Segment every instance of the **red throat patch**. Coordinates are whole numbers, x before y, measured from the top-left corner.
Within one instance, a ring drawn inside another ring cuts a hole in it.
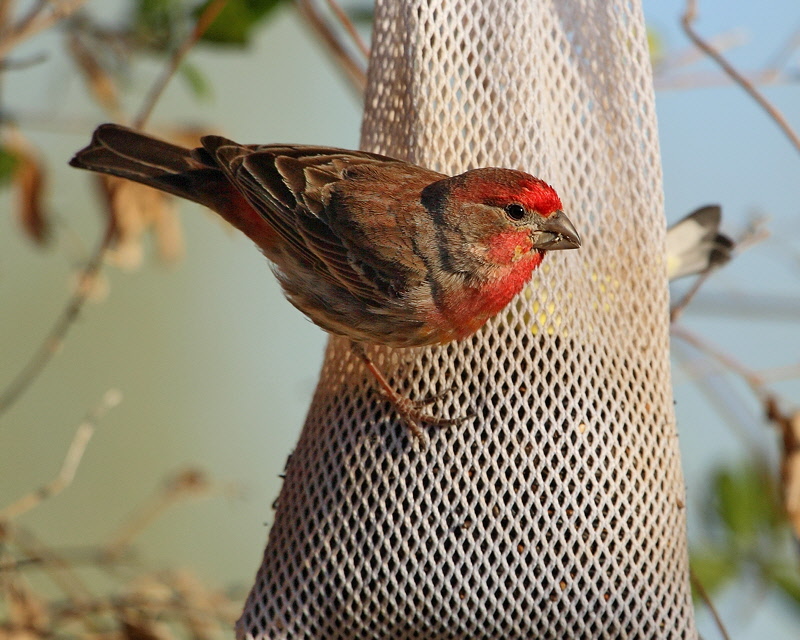
[[[487,257],[495,263],[502,265],[509,265],[520,260],[529,253],[532,247],[532,242],[530,234],[527,230],[510,230],[499,233],[491,238],[488,249]]]
[[[432,324],[439,325],[441,333],[449,339],[463,339],[473,334],[490,318],[501,312],[524,287],[531,277],[532,273],[542,262],[544,255],[541,251],[531,251],[510,267],[503,276],[477,287],[468,287],[454,292],[443,299],[436,317],[429,318]]]

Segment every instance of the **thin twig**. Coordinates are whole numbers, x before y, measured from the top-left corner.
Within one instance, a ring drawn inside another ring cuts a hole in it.
[[[0,60],[0,71],[21,71],[43,63],[48,60],[48,55],[42,52],[20,59],[8,59]]]
[[[712,267],[701,274],[697,277],[691,287],[681,299],[674,305],[670,311],[670,323],[675,324],[682,313],[688,306],[700,289],[710,276],[716,269]]]
[[[132,513],[128,520],[110,537],[110,541],[104,546],[104,554],[109,559],[115,559],[129,548],[133,540],[168,509],[176,503],[189,497],[207,493],[211,490],[205,475],[200,470],[188,469],[174,476],[164,487]]]
[[[718,612],[705,588],[702,583],[698,578],[694,571],[690,569],[690,577],[692,584],[708,608],[724,640],[731,640],[726,628]]]
[[[766,70],[772,69],[776,75],[779,71],[787,62],[796,49],[800,46],[800,28],[796,28],[773,55],[771,59],[765,66]]]
[[[9,540],[25,557],[43,558],[42,568],[57,587],[62,591],[73,607],[80,608],[91,602],[93,597],[88,587],[70,564],[44,543],[34,534],[26,528],[15,525],[11,528]],[[95,632],[100,632],[93,620],[86,618],[83,622]]]
[[[13,12],[15,0],[0,0],[0,34],[5,33],[6,27],[9,20]]]
[[[44,131],[62,133],[81,134],[85,135],[86,131],[96,125],[96,117],[54,114],[44,110],[38,111],[16,111],[0,110],[0,121],[7,123],[12,123],[27,130]]]
[[[683,50],[675,52],[661,62],[660,61],[659,70],[667,71],[675,68],[686,67],[693,65],[705,57],[705,54],[695,46],[692,45]],[[710,44],[715,47],[718,51],[725,52],[741,46],[746,43],[745,33],[740,29],[730,31],[718,34],[709,39]]]
[[[728,86],[736,83],[729,76],[723,73],[698,71],[700,72],[685,72],[673,74],[667,73],[656,76],[654,80],[655,91],[669,91]],[[752,71],[741,75],[750,83],[759,86],[773,86],[787,84],[796,85],[797,77],[787,72],[776,72],[772,69],[763,69],[759,71]]]
[[[756,396],[763,402],[767,394],[763,386],[763,380],[755,373],[724,352],[705,341],[679,324],[674,324],[671,329],[671,334],[696,348],[718,362],[724,367],[742,378],[748,385]]]
[[[366,72],[358,62],[352,57],[343,43],[318,10],[311,0],[294,0],[300,14],[317,34],[332,53],[335,60],[343,71],[353,87],[357,90],[359,94],[363,94],[366,86]]]
[[[116,236],[117,226],[113,215],[109,215],[107,224],[100,242],[82,271],[76,292],[68,302],[66,307],[39,348],[22,370],[0,394],[0,414],[7,410],[32,384],[52,358],[60,349],[67,333],[82,309],[90,294],[92,287],[88,286],[98,274],[107,251]],[[200,16],[195,27],[172,58],[166,70],[158,79],[149,93],[139,114],[133,122],[138,129],[144,124],[158,99],[185,55],[202,35],[227,2],[229,0],[217,0],[207,6]]]
[[[769,231],[767,230],[763,219],[756,219],[751,224],[733,243],[734,251],[736,256],[751,248],[769,237]],[[701,288],[712,274],[727,263],[712,265],[696,279],[692,286],[682,298],[673,307],[670,312],[670,322],[675,323],[686,308],[692,301]]]
[[[125,553],[110,559],[100,546],[87,544],[86,546],[64,547],[59,547],[57,552],[59,558],[71,566],[91,566],[107,570],[112,563],[125,563],[132,564],[139,559],[132,548]],[[16,572],[35,567],[46,567],[51,560],[48,558],[32,555],[23,558],[4,561],[0,559],[0,575],[4,572]]]
[[[49,2],[41,1],[36,4],[29,13],[7,32],[3,33],[0,39],[0,60],[6,57],[9,52],[20,43],[33,35],[49,28],[78,10],[88,0],[63,0],[59,2]]]
[[[34,491],[23,496],[0,511],[0,521],[8,521],[34,508],[45,500],[58,494],[72,482],[88,443],[94,432],[94,425],[87,420],[78,427],[65,457],[60,471],[53,480]]]
[[[188,53],[218,16],[229,0],[215,0],[208,4],[198,18],[194,27],[171,57],[168,64],[148,93],[139,112],[133,121],[132,126],[137,129],[142,128],[148,119],[157,102],[178,68]]]
[[[0,395],[0,414],[7,410],[31,385],[56,353],[60,351],[66,334],[79,314],[84,304],[91,294],[92,289],[91,284],[100,270],[106,250],[110,245],[117,232],[113,217],[109,216],[106,228],[97,247],[80,274],[79,284],[75,292],[41,345],[25,366]]]
[[[709,291],[695,301],[692,308],[695,314],[715,315],[728,318],[735,314],[739,319],[752,318],[774,322],[788,321],[793,322],[800,320],[800,300],[796,295],[758,294],[735,291],[720,293],[714,293]]]
[[[0,511],[0,522],[7,522],[36,507],[43,501],[58,494],[71,484],[89,441],[93,434],[96,426],[108,410],[114,407],[120,402],[121,398],[119,391],[112,389],[105,393],[103,397],[96,407],[92,409],[78,428],[69,447],[61,468],[59,472],[54,479],[37,490],[23,496]]]
[[[713,47],[699,36],[692,26],[697,14],[697,0],[687,0],[685,12],[681,20],[684,31],[696,46],[702,50],[720,66],[724,72],[728,75],[738,84],[760,105],[779,127],[799,152],[800,150],[800,139],[779,111],[756,89],[754,85],[741,74]]]
[[[684,344],[679,341],[672,345],[679,362],[686,371],[689,379],[699,391],[705,395],[708,400],[721,416],[734,434],[741,442],[743,448],[753,456],[766,461],[767,457],[762,436],[754,436],[749,426],[760,423],[759,418],[743,400],[730,379],[719,376],[712,377],[710,373],[718,373],[722,371],[718,362],[713,363],[714,370],[709,369],[710,364],[706,358],[700,363],[696,362],[696,350],[688,344]],[[690,349],[694,359],[689,358]]]
[[[774,367],[761,370],[758,375],[766,383],[771,383],[788,380],[800,377],[800,363],[794,363],[796,364]]]
[[[369,58],[370,52],[368,47],[363,39],[346,13],[341,7],[336,0],[327,0],[327,3],[331,10],[345,29],[360,52],[365,58]]]

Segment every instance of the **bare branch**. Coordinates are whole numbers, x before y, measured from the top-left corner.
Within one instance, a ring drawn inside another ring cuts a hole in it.
[[[362,67],[350,54],[336,32],[332,29],[311,0],[294,0],[300,14],[317,34],[329,49],[338,65],[344,72],[347,78],[359,94],[363,94],[366,86],[366,72]]]
[[[670,322],[675,323],[683,312],[693,300],[696,295],[712,274],[727,263],[727,258],[725,263],[713,264],[704,272],[699,275],[692,286],[672,308],[670,312]],[[770,236],[763,219],[756,219],[751,224],[736,240],[732,241],[733,251],[737,255],[761,242]]]
[[[674,305],[670,311],[670,324],[675,323],[694,298],[700,289],[710,276],[716,269],[712,267],[697,277],[691,287],[678,302]]]
[[[800,317],[800,300],[797,296],[766,293],[727,292],[721,293],[707,292],[702,296],[697,298],[692,307],[693,313],[726,317],[735,315],[738,319],[753,318],[763,320],[796,322]]]
[[[654,80],[655,89],[660,92],[733,85],[735,81],[725,74],[713,72],[701,72],[685,73],[659,75]],[[797,77],[790,74],[772,69],[763,69],[741,74],[745,79],[754,86],[774,86],[784,84],[797,84]]]
[[[72,607],[77,608],[83,607],[92,600],[91,592],[72,566],[38,538],[32,531],[16,525],[10,528],[9,541],[26,557],[34,557],[43,559],[41,566],[51,580],[64,594]],[[87,619],[80,621],[94,631],[100,632],[93,620]]]
[[[80,274],[79,285],[43,342],[28,362],[7,387],[0,394],[0,414],[7,410],[25,392],[41,373],[44,368],[61,349],[65,336],[93,291],[91,283],[98,274],[106,251],[113,239],[116,227],[113,218],[109,217],[105,231],[97,247]]]
[[[58,494],[71,484],[89,441],[99,420],[104,416],[107,411],[117,405],[121,399],[121,394],[114,388],[105,393],[98,405],[89,413],[82,424],[78,428],[69,447],[60,471],[53,480],[40,488],[20,498],[0,511],[0,522],[7,522],[36,507],[43,501]]]
[[[724,640],[731,640],[726,628],[718,612],[705,588],[694,572],[690,568],[690,577],[692,584],[708,608]]]
[[[770,61],[767,64],[765,68],[773,70],[776,72],[784,66],[798,47],[800,47],[800,28],[796,28],[785,41],[777,50]]]
[[[148,119],[157,102],[178,68],[188,53],[218,16],[229,0],[215,0],[208,4],[198,18],[194,27],[171,57],[167,66],[148,93],[139,112],[133,121],[132,126],[137,129],[142,128]]]
[[[0,60],[4,59],[13,48],[33,35],[49,28],[78,10],[87,0],[54,0],[48,1],[40,0],[17,24],[0,34]]]
[[[158,492],[133,512],[128,521],[121,526],[116,533],[112,535],[109,542],[105,547],[105,554],[107,558],[114,559],[127,550],[135,538],[168,509],[176,503],[190,496],[207,494],[211,489],[206,475],[201,471],[194,469],[186,469],[175,476]]]
[[[695,63],[705,52],[693,45],[685,51],[677,52],[658,63],[654,80],[656,90],[678,90],[702,87],[720,86],[734,84],[735,80],[725,73],[703,71],[690,73],[685,72],[675,73],[675,70]],[[786,83],[796,83],[798,79],[795,73],[787,72],[784,68],[790,57],[800,45],[800,28],[789,36],[774,53],[770,61],[759,70],[741,73],[754,86],[776,85]],[[744,43],[741,32],[735,31],[708,38],[707,43],[720,54]]]
[[[668,57],[659,62],[658,72],[663,72],[677,68],[690,66],[705,58],[705,53],[693,45],[690,45],[684,49],[670,54]],[[719,51],[723,52],[736,48],[745,44],[746,40],[745,33],[740,29],[722,33],[709,38],[709,43]]]
[[[689,344],[718,362],[725,368],[742,378],[761,402],[765,402],[766,394],[763,380],[754,372],[746,367],[730,356],[694,334],[679,324],[673,324],[671,334]]]
[[[327,0],[328,5],[334,14],[345,29],[360,52],[365,58],[369,58],[370,52],[368,47],[357,30],[352,22],[336,0]]]
[[[17,60],[8,59],[0,60],[0,71],[22,71],[45,62],[48,58],[47,54],[43,53],[39,53]]]
[[[720,415],[736,437],[740,440],[743,449],[749,452],[754,457],[767,461],[763,438],[753,435],[752,425],[760,425],[760,415],[754,412],[748,403],[744,402],[739,391],[735,388],[729,378],[714,374],[722,372],[722,366],[715,362],[711,363],[705,357],[702,363],[688,357],[690,345],[677,342],[673,345],[681,365],[686,371],[691,382],[707,399]],[[696,356],[696,350],[691,354]],[[713,364],[713,370],[708,367]]]
[[[692,26],[697,14],[697,0],[687,0],[686,9],[681,21],[684,31],[694,44],[703,51],[719,65],[726,74],[738,84],[760,105],[779,127],[799,152],[800,150],[800,139],[782,115],[755,87],[751,82],[740,73],[711,45],[699,36]]]
[[[13,7],[16,0],[0,0],[0,33],[5,33],[7,24],[13,11]]]
[[[767,383],[771,383],[788,380],[800,377],[800,363],[793,364],[761,370],[758,375],[762,379]]]
[[[0,394],[0,415],[6,410],[29,388],[52,358],[62,347],[65,336],[90,296],[93,289],[90,285],[99,272],[108,249],[115,238],[117,226],[113,215],[109,215],[107,225],[100,242],[81,273],[78,286],[75,293],[39,348],[22,370]],[[173,56],[164,72],[158,79],[149,93],[139,114],[134,121],[134,126],[139,129],[147,119],[164,89],[185,56],[220,12],[228,0],[216,0],[207,7],[199,17],[195,27]],[[77,5],[81,4],[76,0],[63,0],[59,6]]]

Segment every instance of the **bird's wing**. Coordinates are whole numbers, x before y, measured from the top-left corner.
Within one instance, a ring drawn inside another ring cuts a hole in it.
[[[705,272],[712,267],[722,265],[730,259],[734,242],[727,236],[719,232],[721,217],[721,208],[716,205],[709,205],[695,210],[673,225],[667,231],[667,252],[668,276],[670,280]]]
[[[399,228],[390,210],[396,199],[382,172],[398,173],[410,169],[417,195],[428,183],[443,176],[380,155],[323,147],[279,145],[245,146],[212,135],[203,139],[204,149],[226,173],[234,184],[285,242],[283,250],[331,284],[345,289],[365,303],[380,306],[387,294],[402,295],[397,283],[410,283],[409,270],[425,271],[422,264],[405,265],[396,259],[398,242],[408,242],[408,228]],[[359,207],[362,214],[356,220],[352,214],[353,207]]]

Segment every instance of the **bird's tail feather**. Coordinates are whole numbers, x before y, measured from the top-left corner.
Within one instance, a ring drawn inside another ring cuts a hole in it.
[[[70,162],[72,166],[132,180],[215,209],[221,196],[220,187],[228,185],[223,173],[202,149],[191,150],[152,137],[116,124],[104,124],[97,128],[89,145],[77,153]]]

